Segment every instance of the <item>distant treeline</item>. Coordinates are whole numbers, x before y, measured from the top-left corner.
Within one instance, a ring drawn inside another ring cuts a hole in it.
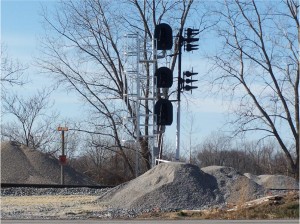
[[[227,166],[232,167],[241,173],[251,173],[256,175],[269,174],[277,174],[293,176],[284,154],[278,148],[273,142],[259,143],[255,142],[235,143],[229,137],[221,136],[216,134],[209,137],[203,143],[193,147],[191,151],[187,150],[182,155],[181,161],[191,163],[203,167],[214,165],[221,166]],[[97,145],[91,145],[78,157],[71,159],[70,163],[73,167],[89,176],[94,180],[102,184],[114,185],[122,183],[134,178],[131,174],[127,165],[117,151],[107,150],[112,147],[107,147],[110,143],[106,142],[106,147]],[[174,148],[169,145],[165,147],[163,159],[174,161]],[[135,166],[135,153],[134,146],[128,146],[127,155],[133,168]],[[146,167],[142,166],[141,158],[139,155],[139,175],[147,171]]]

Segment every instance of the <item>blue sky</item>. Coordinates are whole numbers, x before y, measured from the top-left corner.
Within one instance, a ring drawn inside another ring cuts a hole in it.
[[[42,4],[48,8],[54,7],[57,1],[52,0],[50,1],[36,1],[16,0],[18,1],[10,0],[2,0],[1,5],[1,42],[6,45],[8,54],[12,59],[17,60],[28,67],[25,73],[31,82],[16,90],[22,94],[29,94],[34,92],[38,89],[41,89],[48,86],[53,81],[46,76],[41,74],[38,68],[34,64],[34,58],[39,57],[38,45],[39,47],[39,38],[43,36],[44,31],[41,23],[42,19],[40,15]],[[54,108],[61,113],[62,117],[77,117],[81,111],[79,108],[81,108],[79,103],[76,97],[72,96],[61,90],[59,90],[53,93],[52,97],[55,102]],[[74,113],[75,110],[78,113]]]
[[[34,54],[37,46],[37,40],[38,36],[42,34],[42,28],[40,22],[39,12],[40,6],[40,1],[23,1],[3,0],[1,6],[1,35],[2,41],[8,46],[8,50],[10,54],[14,57],[16,57],[23,62],[30,62],[31,58]]]
[[[43,35],[43,28],[41,22],[41,18],[39,14],[41,10],[41,3],[46,6],[51,8],[55,5],[55,1],[30,1],[20,0],[16,1],[10,0],[2,0],[1,11],[1,42],[6,44],[9,56],[20,61],[22,63],[27,64],[29,68],[26,73],[33,82],[18,90],[19,92],[26,93],[47,86],[50,80],[40,74],[38,70],[34,65],[34,57],[38,57],[38,38]],[[186,145],[186,139],[189,139],[189,133],[191,126],[191,114],[194,118],[193,123],[193,137],[196,136],[195,143],[199,143],[204,137],[210,135],[212,131],[216,131],[220,129],[225,122],[225,110],[222,105],[222,101],[218,99],[207,98],[203,98],[199,90],[193,91],[193,102],[189,107],[190,113],[184,109],[186,104],[184,98],[182,102],[181,122],[182,126],[181,133],[183,145]],[[80,111],[81,105],[73,95],[67,95],[67,92],[59,91],[52,95],[55,102],[55,108],[61,113],[62,117],[78,117],[82,111]],[[174,114],[174,120],[173,125],[167,128],[166,137],[175,143],[176,114]],[[183,64],[183,70],[191,68],[191,62],[197,55],[197,54],[184,55],[189,64]],[[193,65],[195,71],[204,71],[200,63]],[[176,111],[176,104],[174,104],[174,111]]]

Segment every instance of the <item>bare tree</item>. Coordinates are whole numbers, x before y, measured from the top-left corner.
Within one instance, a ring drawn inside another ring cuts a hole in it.
[[[128,77],[124,73],[124,64],[122,52],[122,36],[127,33],[138,33],[144,39],[142,46],[146,49],[147,40],[151,39],[156,24],[166,21],[179,29],[184,26],[193,0],[177,1],[151,1],[147,0],[141,1],[134,0],[122,1],[106,1],[86,0],[84,1],[62,1],[56,13],[52,18],[45,13],[44,18],[49,30],[53,33],[44,39],[42,52],[44,56],[39,62],[42,68],[55,75],[56,79],[79,94],[90,109],[91,113],[87,123],[88,128],[80,128],[76,130],[111,138],[114,143],[111,147],[118,150],[118,154],[127,165],[132,175],[134,175],[133,165],[126,153],[126,148],[122,143],[121,129],[122,123],[122,115],[124,111],[134,114],[134,103],[123,97],[123,93],[129,93],[128,87],[129,83]],[[126,134],[135,138],[139,145],[139,152],[147,169],[151,168],[151,156],[148,137],[137,138],[132,130],[128,128]],[[148,78],[151,74],[150,63],[144,63],[143,72]],[[145,116],[145,137],[149,134],[148,124],[150,116]],[[142,106],[146,114],[151,114],[149,103],[145,102]],[[171,67],[174,69],[178,47],[175,45],[175,55],[172,59]],[[149,82],[145,82],[145,96],[149,96]],[[144,59],[150,59],[152,55],[144,51]],[[52,36],[55,31],[56,35]]]
[[[92,179],[100,184],[112,185],[116,185],[127,181],[133,178],[128,167],[124,160],[120,159],[121,156],[118,151],[111,146],[115,144],[109,139],[105,139],[99,135],[87,135],[84,144],[85,150],[81,153],[79,157],[71,159],[71,165],[75,168],[79,170],[92,178]],[[127,155],[129,159],[133,155],[129,156],[127,151]]]
[[[7,53],[7,47],[2,42],[1,44],[1,84],[2,90],[6,89],[6,85],[8,84],[12,86],[13,85],[22,85],[27,81],[24,79],[24,75],[23,73],[28,68],[22,65],[16,60],[11,59]]]
[[[291,173],[286,159],[284,159],[284,155],[275,141],[262,141],[258,142],[253,140],[253,141],[238,140],[224,135],[220,133],[213,133],[206,138],[203,142],[197,146],[197,152],[195,155],[196,159],[196,163],[202,167],[214,165],[223,166],[227,166],[235,168],[238,171],[242,173],[249,173],[257,175],[268,174],[277,174],[290,175]]]
[[[224,135],[219,132],[214,132],[201,143],[197,148],[198,148],[198,152],[200,151],[197,156],[200,163],[199,165],[203,167],[205,166],[214,165],[225,165],[224,160],[225,162],[226,158],[222,153],[232,149],[232,145],[230,137]],[[225,164],[228,165],[230,164]]]
[[[19,142],[35,149],[39,149],[43,151],[47,151],[51,150],[51,146],[57,134],[55,125],[58,115],[54,113],[50,114],[48,110],[50,106],[49,98],[51,91],[45,90],[40,91],[31,97],[26,98],[15,95],[6,95],[3,99],[2,105],[4,114],[12,117],[6,122],[1,127],[2,140],[10,140]]]
[[[213,84],[218,89],[230,94],[226,96],[231,98],[236,105],[235,116],[232,123],[236,128],[236,134],[252,132],[259,133],[260,138],[275,138],[285,155],[292,171],[297,178],[299,174],[299,54],[299,2],[294,0],[270,1],[252,1],[229,0],[217,3],[214,16],[218,17],[219,22],[215,30],[221,43],[216,54],[210,58],[213,62],[212,76]]]

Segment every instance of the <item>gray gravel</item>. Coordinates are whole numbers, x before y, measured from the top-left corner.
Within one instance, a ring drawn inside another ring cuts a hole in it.
[[[44,184],[60,184],[60,176],[61,168],[57,158],[50,155],[27,147],[18,143],[9,141],[10,142],[1,142],[1,183]],[[78,172],[69,166],[67,164],[65,167],[65,184],[74,185],[90,185],[95,184],[91,179],[84,175]]]
[[[298,182],[293,178],[288,176],[280,175],[261,175],[257,176],[249,173],[243,174],[249,178],[249,179],[253,180],[260,185],[266,188],[271,189],[299,189],[299,182]]]
[[[97,189],[84,187],[76,188],[40,188],[22,187],[18,187],[16,188],[1,188],[1,196],[33,196],[54,195],[94,195],[98,196],[105,193],[109,190],[109,188]]]
[[[162,163],[152,169],[139,177],[123,185],[109,191],[98,199],[98,200],[115,208],[133,209],[139,211],[159,208],[164,210],[195,209],[201,209],[224,206],[228,203],[229,198],[230,202],[240,197],[240,192],[235,189],[228,179],[225,178],[220,169],[208,169],[213,171],[214,175],[210,174],[207,168],[204,172],[194,165],[181,163]],[[235,172],[231,172],[231,176],[232,182],[236,182],[241,179],[251,185],[249,194],[253,194],[255,198],[263,194],[263,189],[254,182],[249,181],[247,177],[242,177]]]
[[[219,189],[224,198],[227,203],[232,203],[234,204],[241,203],[261,197],[265,195],[266,189],[262,186],[257,183],[253,180],[236,171],[234,168],[222,166],[210,166],[200,169],[208,174],[213,176],[216,180],[218,185],[218,189]]]

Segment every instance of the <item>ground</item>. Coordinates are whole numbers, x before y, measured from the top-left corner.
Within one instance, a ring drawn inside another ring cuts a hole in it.
[[[46,196],[10,196],[1,198],[1,214],[16,214],[16,216],[25,217],[36,217],[63,218],[61,219],[67,218],[71,216],[81,216],[83,217],[92,212],[97,212],[103,210],[103,207],[97,206],[95,201],[99,196],[89,196],[82,195],[78,196],[68,195],[51,196],[44,195]]]
[[[165,219],[281,219],[288,218],[299,219],[299,197],[298,192],[291,192],[284,195],[278,196],[275,195],[237,205],[229,205],[228,208],[218,209],[199,210],[199,211],[184,210],[173,212],[162,212],[158,209],[138,216],[135,218],[146,219],[158,218]],[[100,217],[96,215],[107,209],[102,205],[100,206],[97,201],[98,196],[88,196],[84,195],[76,196],[72,195],[58,196],[51,195],[51,196],[43,195],[45,196],[7,196],[1,198],[1,211],[3,215],[8,214],[15,215],[15,217],[40,217],[64,219],[67,218],[91,218]],[[107,219],[111,217],[103,217]]]

